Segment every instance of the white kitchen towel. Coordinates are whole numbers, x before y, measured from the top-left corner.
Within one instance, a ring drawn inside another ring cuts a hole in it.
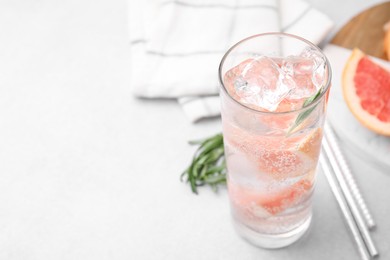
[[[217,71],[219,63],[223,55],[230,46],[242,39],[255,34],[274,31],[283,31],[299,35],[317,43],[328,33],[332,26],[332,22],[323,14],[312,8],[305,2],[301,0],[176,0],[169,1],[158,0],[129,0],[129,15],[131,54],[132,64],[131,75],[133,92],[137,96],[147,98],[178,98],[180,103],[189,119],[194,122],[202,118],[219,115],[218,82]]]

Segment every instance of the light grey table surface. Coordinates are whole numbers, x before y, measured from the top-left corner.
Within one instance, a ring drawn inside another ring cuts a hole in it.
[[[187,165],[194,151],[186,141],[210,135],[220,131],[220,120],[207,120],[195,125],[189,123],[175,101],[150,101],[134,99],[129,84],[130,55],[128,43],[127,12],[126,1],[98,1],[0,0],[0,259],[12,260],[95,259],[301,259],[359,259],[357,251],[325,178],[320,173],[314,200],[314,217],[311,229],[303,239],[288,248],[270,251],[253,247],[242,240],[235,234],[230,222],[226,190],[222,190],[216,195],[207,189],[202,189],[200,195],[194,196],[187,186],[179,181],[179,175]],[[368,203],[378,224],[378,228],[373,235],[383,259],[390,259],[390,169],[380,169],[347,149],[347,155]],[[327,0],[308,1],[332,18],[338,28],[355,14],[378,1]]]

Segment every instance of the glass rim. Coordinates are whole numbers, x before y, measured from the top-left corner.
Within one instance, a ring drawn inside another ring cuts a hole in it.
[[[221,60],[219,66],[218,72],[218,76],[221,87],[227,96],[234,102],[240,106],[244,108],[253,112],[262,114],[266,115],[267,114],[282,115],[301,112],[316,106],[323,98],[328,91],[331,84],[332,74],[330,63],[328,59],[324,54],[322,50],[316,45],[309,41],[299,36],[287,33],[279,32],[270,32],[266,33],[256,34],[243,39],[231,46],[224,55]],[[222,68],[226,59],[231,52],[243,43],[256,38],[262,37],[265,36],[279,36],[283,37],[292,38],[302,42],[315,49],[324,57],[328,73],[326,83],[323,90],[315,101],[306,106],[297,109],[279,112],[271,111],[261,111],[248,106],[245,104],[240,102],[232,97],[226,88],[223,79],[222,72]]]

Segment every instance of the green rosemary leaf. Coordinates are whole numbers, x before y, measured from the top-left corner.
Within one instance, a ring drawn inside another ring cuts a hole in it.
[[[221,181],[225,181],[226,179],[227,178],[223,175],[213,175],[215,176],[211,176],[205,179],[205,182],[209,184],[217,184],[221,182]]]
[[[213,150],[217,148],[222,146],[223,148],[223,142],[222,133],[211,138],[201,145],[200,149],[198,149],[199,154],[197,155],[200,157],[201,157]]]
[[[303,105],[303,107],[306,107],[307,106],[316,100],[320,95],[322,91],[322,88],[320,88],[315,94],[310,97],[306,99]]]
[[[213,163],[219,160],[219,159],[223,154],[224,153],[224,149],[221,147],[217,148],[213,149],[215,150],[210,151],[209,155],[207,159],[206,161],[205,159],[205,163],[208,164]]]
[[[193,164],[193,172],[194,176],[200,176],[200,173],[204,164],[207,159],[208,159],[209,155],[208,155],[201,157],[194,161]]]
[[[313,107],[302,112],[298,115],[294,123],[289,129],[287,133],[288,134],[289,134],[301,124],[312,112],[316,107],[315,105],[314,107]],[[310,97],[306,99],[302,107],[303,108],[307,106],[318,99],[321,93],[323,88],[321,87],[315,94]]]
[[[208,167],[209,167],[207,164],[203,166],[201,171],[200,173],[200,177],[199,175],[200,179],[204,179],[206,176],[208,171]]]
[[[226,165],[219,165],[221,166],[217,166],[211,167],[211,168],[207,170],[206,175],[210,175],[222,172],[223,171],[226,169]]]
[[[190,183],[191,189],[193,193],[198,194],[196,186],[196,182],[195,177],[193,174],[193,167],[191,167],[191,170],[190,168],[188,179]]]

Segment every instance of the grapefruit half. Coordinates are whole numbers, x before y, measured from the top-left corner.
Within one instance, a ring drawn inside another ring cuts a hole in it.
[[[365,126],[369,129],[379,134],[390,136],[390,72],[375,63],[362,52],[358,49],[354,49],[344,69],[342,80],[343,94],[345,100],[349,108],[355,117]]]

